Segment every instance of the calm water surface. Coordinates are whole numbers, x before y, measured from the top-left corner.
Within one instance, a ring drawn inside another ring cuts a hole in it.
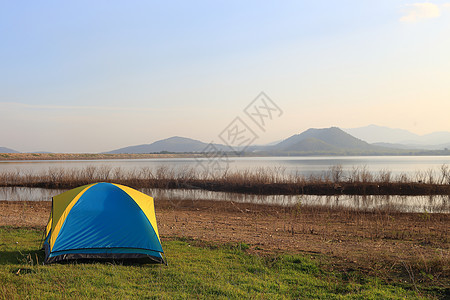
[[[253,195],[180,189],[176,190],[150,189],[142,189],[141,191],[157,199],[167,199],[175,201],[189,199],[221,200],[243,202],[286,205],[309,204],[352,207],[358,209],[371,209],[389,207],[399,211],[422,212],[450,212],[450,200],[448,195],[424,196],[352,196],[345,195],[335,196],[295,195]],[[331,166],[342,165],[344,172],[349,172],[354,168],[366,168],[369,172],[391,171],[393,175],[405,174],[413,178],[417,172],[427,172],[432,169],[439,176],[441,165],[450,165],[450,156],[346,156],[344,157],[260,157],[230,158],[226,166],[230,171],[247,170],[254,170],[262,167],[267,168],[283,168],[287,174],[319,175],[329,170]],[[205,159],[201,160],[185,158],[171,158],[165,159],[117,160],[63,161],[0,161],[0,172],[10,171],[24,174],[45,172],[52,169],[81,169],[90,166],[100,167],[105,166],[112,169],[119,168],[125,171],[139,170],[143,168],[155,169],[162,166],[177,169],[190,168],[196,168],[201,172],[203,167],[209,162]],[[63,190],[32,188],[0,188],[0,200],[14,200],[50,201],[52,197],[65,191]]]
[[[361,210],[383,209],[388,208],[395,211],[408,212],[450,213],[450,195],[418,196],[406,196],[366,195],[368,196],[354,195],[324,196],[308,195],[255,195],[206,191],[202,190],[179,189],[173,190],[143,188],[139,190],[144,193],[153,197],[155,201],[162,200],[168,200],[176,202],[182,200],[206,200],[229,201],[246,203],[269,204],[274,204],[286,206],[300,205],[317,205],[331,207],[348,207]],[[0,187],[0,200],[21,201],[51,201],[52,197],[67,191],[52,189],[13,187]]]
[[[329,170],[331,166],[341,165],[346,172],[350,171],[354,168],[359,168],[363,167],[370,171],[375,173],[384,170],[391,171],[394,176],[402,173],[413,176],[417,172],[425,172],[431,169],[439,174],[441,166],[445,164],[450,166],[450,156],[350,156],[336,157],[332,157],[232,157],[227,160],[221,160],[219,166],[223,168],[227,168],[232,171],[262,168],[275,168],[282,167],[288,174],[318,175]],[[171,168],[184,168],[189,167],[196,168],[201,172],[211,162],[206,159],[184,158],[169,158],[165,159],[141,159],[119,160],[89,160],[75,161],[71,160],[63,161],[0,161],[0,172],[5,171],[11,171],[29,173],[39,173],[54,168],[65,168],[69,169],[80,168],[84,168],[88,166],[119,168],[123,170],[138,170],[144,168],[157,168],[161,166],[167,166]]]

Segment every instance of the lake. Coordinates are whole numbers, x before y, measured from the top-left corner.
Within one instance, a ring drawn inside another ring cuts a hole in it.
[[[166,199],[175,201],[188,199],[201,200],[219,200],[268,204],[289,205],[314,205],[351,207],[357,209],[368,210],[389,207],[397,211],[412,212],[450,212],[450,200],[448,195],[422,196],[379,196],[369,195],[365,196],[357,195],[322,196],[310,195],[252,195],[183,189],[173,190],[151,189],[142,189],[141,191],[157,199]],[[255,170],[259,168],[283,168],[287,174],[318,175],[328,171],[332,166],[341,165],[345,172],[350,172],[354,168],[366,168],[369,172],[391,171],[393,175],[405,174],[413,179],[417,172],[428,172],[432,170],[439,177],[441,165],[450,165],[450,156],[346,156],[344,157],[237,157],[229,158],[226,166],[230,171],[249,170]],[[33,173],[38,174],[53,169],[81,169],[89,166],[114,168],[119,168],[125,171],[139,170],[145,168],[155,169],[161,166],[177,169],[190,168],[198,168],[199,172],[211,161],[207,159],[171,158],[170,159],[104,160],[30,161],[0,161],[0,172],[10,172],[25,174]],[[52,197],[66,190],[31,188],[19,188],[0,188],[0,200],[13,200],[50,201]]]
[[[229,201],[245,203],[268,204],[273,204],[285,206],[301,205],[314,205],[330,207],[342,207],[360,210],[387,209],[392,211],[409,212],[450,213],[450,195],[411,196],[385,195],[337,195],[329,196],[307,195],[256,195],[208,191],[195,189],[174,189],[170,190],[162,189],[145,188],[139,190],[144,193],[153,197],[155,201],[162,200],[178,201],[183,200],[206,200]],[[66,191],[65,189],[51,189],[19,187],[0,187],[0,200],[19,201],[51,201],[52,197],[57,195]]]
[[[261,168],[283,168],[287,174],[299,174],[307,176],[312,175],[319,175],[329,170],[331,166],[341,165],[345,173],[355,168],[365,168],[369,171],[374,173],[385,170],[391,171],[393,175],[404,174],[408,175],[412,177],[418,172],[426,172],[433,169],[438,175],[443,164],[450,165],[450,156],[352,156],[328,157],[324,157],[237,157],[210,159],[180,158],[152,159],[98,160],[33,161],[0,161],[0,172],[7,171],[11,171],[25,173],[39,173],[44,172],[51,168],[84,168],[88,166],[105,166],[111,168],[120,168],[125,171],[129,170],[147,168],[157,168],[161,166],[167,166],[171,168],[184,168],[189,167],[196,168],[200,171],[210,168],[215,165],[210,162],[216,162],[219,167],[223,169],[229,169],[230,171],[254,169]]]

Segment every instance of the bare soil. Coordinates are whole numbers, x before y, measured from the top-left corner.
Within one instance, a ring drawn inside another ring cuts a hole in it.
[[[194,242],[219,243],[244,243],[250,246],[249,251],[260,255],[279,253],[306,253],[315,258],[328,261],[328,265],[343,272],[362,270],[393,280],[405,280],[412,281],[428,280],[435,284],[441,286],[449,283],[449,236],[450,214],[402,213],[383,211],[364,212],[345,209],[332,209],[321,207],[286,207],[217,201],[184,200],[180,201],[155,201],[159,233],[163,240],[183,237]],[[44,228],[48,219],[52,202],[10,201],[0,201],[0,226]]]

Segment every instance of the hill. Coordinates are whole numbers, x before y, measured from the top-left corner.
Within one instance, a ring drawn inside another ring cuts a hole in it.
[[[367,141],[369,143],[384,143],[399,144],[403,141],[408,140],[415,140],[420,137],[420,136],[409,131],[408,130],[391,128],[388,127],[373,125],[374,124],[366,126],[356,128],[342,129],[346,132],[357,138]]]
[[[317,129],[311,128],[299,134],[294,135],[273,146],[272,151],[279,152],[293,152],[297,153],[306,152],[327,152],[334,153],[346,151],[369,151],[386,150],[386,148],[371,145],[366,142],[356,138],[336,127],[329,128]]]
[[[443,131],[441,132],[434,132],[429,134],[421,135],[415,134],[407,130],[401,129],[397,129],[374,125],[371,125],[363,127],[346,129],[343,130],[357,138],[364,140],[370,143],[378,143],[376,144],[386,143],[385,145],[390,147],[398,145],[403,145],[402,148],[405,147],[411,149],[417,148],[434,150],[446,148],[444,147],[450,143],[450,132]]]
[[[0,153],[19,153],[19,151],[16,151],[16,150],[5,147],[0,147]]]
[[[188,138],[175,136],[167,139],[157,141],[150,144],[145,144],[133,146],[125,147],[107,152],[105,153],[109,154],[133,153],[138,154],[148,153],[171,152],[179,153],[190,152],[202,152],[206,151],[209,144],[196,140]],[[224,151],[226,150],[226,146],[217,144],[213,144],[216,148],[216,149]]]
[[[442,144],[438,149],[439,151],[431,149],[414,147],[409,145],[385,143],[371,144],[353,136],[339,128],[335,127],[318,129],[312,128],[298,134],[293,135],[286,139],[273,145],[259,145],[249,146],[246,150],[244,155],[266,155],[270,156],[277,155],[412,155],[416,154],[425,155],[442,155],[448,152],[445,148],[446,144]],[[226,152],[234,150],[222,144],[213,144],[214,148],[209,148],[210,145],[201,141],[188,138],[175,136],[167,139],[157,141],[150,144],[145,144],[121,148],[104,153],[107,154],[125,154],[168,153],[193,153],[208,152],[217,150]]]

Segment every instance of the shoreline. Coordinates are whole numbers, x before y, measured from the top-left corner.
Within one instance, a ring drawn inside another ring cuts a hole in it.
[[[110,160],[133,159],[150,159],[173,158],[206,158],[211,157],[206,153],[194,153],[191,152],[187,153],[141,153],[143,154],[131,153],[112,154],[104,153],[0,153],[0,161],[37,161],[42,160],[46,161],[73,160]],[[237,154],[233,152],[228,152],[224,154],[228,157],[259,157],[263,158],[278,157],[350,157],[354,156],[371,157],[402,157],[400,156],[412,157],[435,156],[435,157],[450,156],[450,152],[446,153],[432,153],[428,152],[420,153],[402,153],[398,154],[394,153],[382,154],[378,153],[372,154],[371,153],[365,154],[361,153],[351,154],[335,154],[331,153],[327,154],[319,153],[301,153],[293,155],[289,154],[283,154],[275,155],[256,153],[249,153]]]
[[[130,159],[150,159],[173,158],[192,158],[201,157],[205,156],[201,154],[187,153],[165,153],[143,154],[117,154],[95,153],[0,153],[0,161],[22,161],[53,160],[57,161],[62,160],[107,160]]]
[[[224,192],[255,195],[313,195],[324,196],[355,195],[365,196],[369,195],[380,196],[384,195],[389,196],[433,196],[437,195],[450,196],[450,184],[414,182],[379,182],[375,181],[363,182],[337,182],[316,180],[295,182],[278,183],[262,182],[255,180],[235,180],[230,179],[206,180],[191,178],[150,178],[146,179],[134,178],[119,178],[115,179],[99,178],[70,178],[62,179],[44,178],[41,176],[22,178],[2,178],[0,173],[0,187],[18,187],[33,188],[56,189],[71,189],[76,187],[99,182],[107,182],[129,186],[135,189],[146,188],[155,188],[172,190],[181,189],[188,189],[201,190],[215,192]]]

